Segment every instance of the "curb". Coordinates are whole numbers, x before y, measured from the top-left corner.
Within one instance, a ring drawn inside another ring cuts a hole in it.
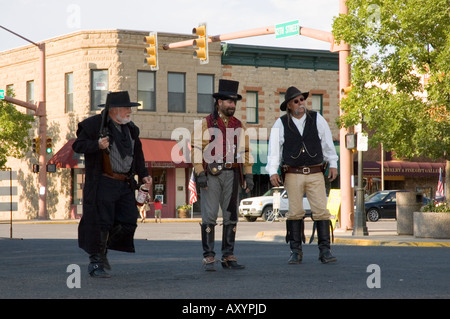
[[[413,240],[409,241],[381,239],[372,239],[350,238],[344,238],[335,236],[333,244],[345,245],[368,246],[380,246],[403,247],[450,247],[450,242],[446,242],[416,241]],[[262,232],[257,232],[256,239],[260,240],[273,241],[280,241],[284,242],[285,236],[278,232]],[[317,238],[315,238],[314,242],[317,242]]]

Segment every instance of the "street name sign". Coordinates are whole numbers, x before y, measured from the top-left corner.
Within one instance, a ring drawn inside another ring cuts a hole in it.
[[[299,24],[299,20],[295,20],[293,21],[287,22],[275,25],[275,33],[276,39],[292,36],[299,35],[299,31],[300,27]]]
[[[5,90],[0,90],[0,98],[2,101],[5,97]]]

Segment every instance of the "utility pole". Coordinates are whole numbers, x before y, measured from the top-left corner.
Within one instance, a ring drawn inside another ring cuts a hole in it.
[[[45,43],[36,43],[4,27],[0,25],[1,28],[23,39],[39,48],[40,54],[39,58],[40,68],[40,73],[39,100],[36,105],[5,96],[5,100],[9,102],[35,111],[35,116],[38,116],[39,122],[38,135],[41,141],[39,151],[39,165],[40,167],[38,175],[39,185],[39,206],[38,219],[48,219],[46,202],[47,200],[47,184],[46,161],[46,152],[47,126],[46,103],[46,80],[45,57]]]

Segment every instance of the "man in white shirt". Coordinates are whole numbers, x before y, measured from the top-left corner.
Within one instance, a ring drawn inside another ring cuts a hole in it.
[[[280,106],[281,111],[287,110],[287,114],[278,119],[272,128],[269,140],[268,161],[266,168],[269,173],[272,185],[277,187],[284,182],[285,187],[289,195],[289,209],[286,222],[287,230],[286,241],[290,243],[291,255],[288,263],[297,264],[302,261],[303,221],[305,212],[303,206],[303,196],[305,193],[311,206],[312,216],[317,226],[319,253],[319,258],[323,263],[334,262],[338,260],[331,254],[330,245],[330,213],[326,207],[327,201],[323,171],[323,163],[327,162],[329,166],[328,178],[332,182],[337,176],[337,163],[338,157],[335,150],[330,129],[325,119],[317,112],[306,110],[305,101],[310,92],[303,92],[292,86],[287,89],[284,102]],[[283,182],[277,171],[280,167],[284,178]]]

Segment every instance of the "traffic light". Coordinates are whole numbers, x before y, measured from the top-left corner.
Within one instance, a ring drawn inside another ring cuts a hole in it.
[[[352,86],[348,86],[341,89],[341,97],[343,98],[347,97],[351,90],[352,90]]]
[[[33,153],[39,153],[40,145],[40,141],[39,137],[35,137],[34,139],[33,137],[32,148]]]
[[[46,153],[48,154],[52,153],[52,140],[51,138],[47,138],[46,141]]]
[[[33,163],[32,168],[33,173],[39,173],[39,166],[38,164],[34,164]]]
[[[193,41],[193,46],[197,48],[196,49],[193,54],[194,58],[196,58],[200,59],[200,64],[206,64],[209,62],[208,43],[207,31],[206,27],[206,23],[202,23],[204,24],[200,24],[197,28],[193,28],[192,32],[193,34],[198,36],[198,38]]]
[[[144,49],[145,54],[149,56],[145,59],[145,64],[149,65],[151,66],[151,70],[157,70],[159,69],[158,62],[158,51],[157,32],[151,32],[148,36],[144,37],[144,42],[150,45]]]

